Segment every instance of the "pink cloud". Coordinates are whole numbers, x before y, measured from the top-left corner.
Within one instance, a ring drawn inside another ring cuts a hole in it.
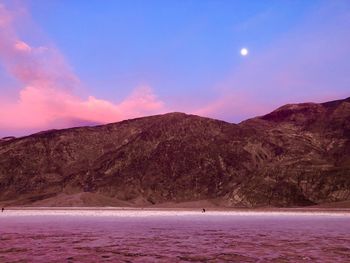
[[[168,101],[173,102],[172,108],[197,114],[236,122],[251,117],[264,114],[285,103],[309,101],[324,101],[349,96],[350,74],[349,54],[350,36],[346,26],[350,24],[350,16],[346,9],[337,7],[332,10],[333,3],[326,5],[315,13],[309,15],[302,25],[286,33],[275,41],[271,42],[269,47],[257,54],[252,49],[250,55],[223,80],[214,87],[216,96],[206,103],[195,97],[181,102],[171,97]],[[18,23],[18,17],[13,14],[0,4],[0,62],[10,75],[22,85],[15,100],[0,95],[0,135],[22,134],[47,129],[68,127],[86,124],[114,122],[129,118],[162,113],[169,109],[153,92],[151,87],[145,86],[136,88],[131,94],[119,103],[115,103],[92,96],[83,97],[77,95],[77,91],[84,89],[79,79],[70,67],[61,53],[53,45],[37,46],[31,45],[18,35],[15,27]],[[256,25],[254,18],[252,23],[246,23],[240,30]],[[264,13],[258,20],[265,17]]]
[[[31,52],[31,50],[32,50],[30,46],[22,41],[17,41],[14,46],[15,49],[22,52]]]
[[[50,128],[59,120],[65,120],[70,125],[72,124],[70,120],[83,120],[94,123],[106,123],[149,114],[162,111],[164,104],[153,95],[151,89],[144,87],[137,89],[134,93],[119,104],[114,104],[105,100],[101,100],[91,96],[84,100],[65,91],[50,88],[32,87],[29,86],[21,90],[18,101],[14,103],[3,104],[0,110],[0,127],[19,129],[30,129],[37,128],[41,129]],[[63,127],[54,127],[58,129]]]
[[[164,103],[154,95],[151,88],[146,86],[136,88],[132,94],[119,103],[114,103],[91,96],[84,98],[77,96],[73,91],[81,86],[79,79],[74,74],[59,51],[53,47],[33,47],[19,38],[13,25],[14,18],[4,6],[0,5],[0,61],[10,75],[21,83],[23,87],[19,92],[18,97],[15,101],[0,97],[0,130],[4,131],[18,133],[18,131],[39,131],[44,129],[61,128],[88,123],[106,123],[119,121],[125,119],[164,112]]]
[[[256,103],[257,100],[255,96],[247,91],[247,92],[238,91],[234,92],[231,91],[225,95],[219,95],[218,98],[214,99],[209,103],[192,111],[193,114],[226,120],[229,120],[234,122],[238,122],[247,118],[268,112],[269,108],[265,105]]]
[[[0,3],[0,29],[9,25],[10,24],[12,19],[11,18],[10,12],[6,10],[4,5]]]

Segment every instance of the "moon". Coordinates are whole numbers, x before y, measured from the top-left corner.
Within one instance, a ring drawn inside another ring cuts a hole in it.
[[[243,56],[249,55],[247,54],[249,53],[247,48],[243,48],[240,50],[240,54]]]

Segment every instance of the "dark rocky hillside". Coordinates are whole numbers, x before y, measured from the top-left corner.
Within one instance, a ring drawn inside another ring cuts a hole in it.
[[[348,99],[317,104],[309,103],[286,105],[264,116],[255,118],[236,124],[180,113],[175,113],[141,118],[100,126],[47,131],[20,138],[8,137],[0,142],[0,203],[5,205],[98,206],[110,205],[115,206],[166,204],[201,201],[222,206],[238,207],[285,206],[302,206],[350,200],[350,97]]]

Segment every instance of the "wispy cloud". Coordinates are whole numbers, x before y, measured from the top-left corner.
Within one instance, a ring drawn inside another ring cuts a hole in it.
[[[170,98],[166,101],[171,104],[172,109],[235,122],[266,113],[285,103],[311,101],[324,101],[349,96],[350,70],[350,36],[349,32],[350,18],[350,4],[345,1],[326,2],[292,29],[272,40],[264,50],[252,51],[241,64],[236,66],[226,78],[215,86],[216,97],[205,103],[199,98],[191,98],[182,102]],[[21,86],[16,99],[6,98],[0,94],[0,135],[21,134],[47,129],[68,127],[89,124],[113,122],[129,118],[162,113],[170,109],[153,92],[150,86],[136,87],[134,91],[120,102],[116,103],[90,95],[86,97],[77,95],[76,90],[84,89],[82,84],[58,49],[52,45],[47,44],[39,46],[33,44],[28,40],[21,38],[15,25],[21,25],[17,16],[0,4],[0,64]],[[234,30],[237,36],[248,27],[253,27],[274,13],[269,10],[248,21]],[[25,30],[26,26],[22,26],[21,31]],[[119,98],[112,98],[115,102]],[[27,32],[31,33],[30,27]]]
[[[72,71],[64,58],[56,48],[48,46],[33,47],[18,36],[14,23],[16,17],[2,5],[0,5],[0,61],[9,74],[22,84],[23,88],[19,92],[17,100],[15,101],[0,97],[0,129],[4,135],[11,133],[19,134],[47,129],[68,127],[85,124],[114,122],[124,119],[164,112],[164,103],[154,95],[151,88],[146,86],[136,88],[133,93],[118,104],[91,96],[85,99],[76,95],[73,90],[81,85],[79,79]]]
[[[305,21],[291,31],[286,32],[280,38],[275,40],[264,50],[258,54],[251,53],[239,67],[232,71],[230,75],[216,87],[218,94],[217,98],[201,109],[195,111],[206,115],[232,121],[239,121],[249,117],[264,114],[285,103],[311,101],[325,101],[349,96],[350,84],[350,35],[349,31],[350,19],[350,4],[345,2],[329,2],[322,6],[307,17]]]

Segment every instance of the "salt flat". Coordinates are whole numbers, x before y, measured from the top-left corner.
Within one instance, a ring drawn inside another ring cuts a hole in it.
[[[333,212],[327,211],[249,211],[209,211],[201,214],[200,210],[130,209],[47,209],[7,210],[0,214],[0,262],[158,262],[268,262],[345,262],[350,260],[350,214],[346,211]]]
[[[193,216],[197,215],[214,216],[261,216],[265,217],[276,216],[298,216],[313,216],[350,217],[350,209],[345,208],[339,209],[311,209],[295,208],[275,209],[271,208],[263,209],[229,209],[219,208],[207,209],[205,213],[202,213],[201,209],[189,208],[185,209],[179,208],[175,208],[171,209],[167,208],[137,208],[95,207],[39,207],[14,207],[6,210],[6,212],[1,214],[2,217],[21,216],[54,216],[58,215],[73,216],[93,216],[106,217],[110,216],[115,217],[146,217],[169,216]]]

